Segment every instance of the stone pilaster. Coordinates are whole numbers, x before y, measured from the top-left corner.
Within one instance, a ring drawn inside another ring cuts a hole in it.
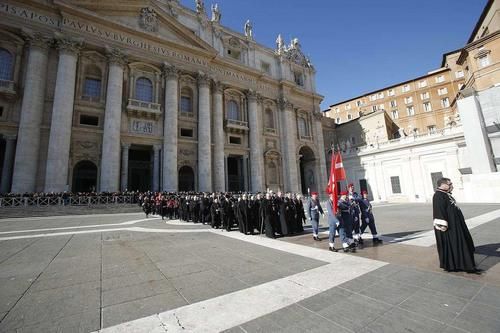
[[[178,187],[178,173],[177,169],[178,165],[178,112],[179,108],[178,104],[178,71],[175,67],[165,64],[163,67],[163,72],[165,79],[165,106],[163,144],[163,179],[162,190],[172,192],[177,191]]]
[[[317,183],[317,189],[322,191],[324,185],[326,189],[326,187],[328,180],[326,164],[326,153],[324,145],[324,141],[322,124],[321,119],[322,121],[323,115],[319,112],[314,112],[313,117],[315,132],[314,138],[316,146],[318,149],[318,153],[319,155],[317,160],[319,165],[318,166],[319,177]]]
[[[130,144],[122,144],[121,146],[122,152],[121,157],[122,155],[121,166],[121,190],[125,192],[128,188],[128,168],[129,154]]]
[[[211,141],[211,128],[210,105],[210,80],[208,76],[201,73],[198,77],[198,93],[199,97],[198,120],[198,182],[199,186],[198,190],[204,192],[212,192],[212,176]]]
[[[284,149],[284,160],[283,167],[285,179],[284,185],[285,187],[285,191],[295,192],[299,192],[298,173],[297,161],[298,161],[296,149],[297,136],[296,115],[292,104],[284,99],[280,99],[278,102],[282,119],[282,129],[280,133],[281,139],[284,143],[283,147]]]
[[[45,179],[45,192],[61,192],[67,189],[68,179],[68,166],[70,149],[75,88],[78,53],[83,44],[81,39],[66,38],[60,35],[56,37],[59,53],[59,57],[53,106],[47,158],[46,174]]]
[[[159,180],[160,160],[160,155],[161,145],[154,145],[153,148],[153,175],[152,180],[153,184],[152,185],[152,189],[154,192],[158,192],[160,188]]]
[[[126,57],[119,49],[108,49],[107,54],[109,62],[109,69],[104,120],[104,124],[102,146],[100,183],[100,191],[114,192],[119,190],[120,166],[120,143],[122,100],[124,66],[126,63]]]
[[[250,182],[251,186],[250,190],[253,192],[264,192],[264,166],[262,142],[262,124],[259,115],[259,111],[258,94],[252,91],[247,92],[248,108],[249,130],[250,160]]]
[[[36,175],[38,168],[40,141],[40,130],[44,104],[45,88],[47,77],[48,50],[52,40],[37,33],[25,32],[25,36],[28,41],[29,47],[29,51],[25,81],[19,125],[13,177],[12,182],[12,192],[20,193],[35,191],[36,179]]]
[[[15,146],[16,136],[3,136],[6,141],[6,145],[3,164],[3,168],[1,176],[0,185],[0,193],[5,193],[9,192],[11,185],[11,180],[12,170],[14,159]]]
[[[214,191],[219,192],[225,191],[226,186],[224,146],[225,138],[223,119],[223,85],[220,83],[215,83],[213,95],[214,101],[214,123],[213,125],[214,129],[213,134],[214,132]]]

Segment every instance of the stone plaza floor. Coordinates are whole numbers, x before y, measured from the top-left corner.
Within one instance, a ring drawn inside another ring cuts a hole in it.
[[[203,225],[149,218],[129,207],[121,214],[117,208],[112,214],[72,215],[87,212],[65,207],[58,210],[38,210],[30,215],[60,215],[17,218],[22,213],[0,210],[0,245],[0,332],[294,332],[500,332],[500,205],[460,205],[465,215],[476,245],[476,262],[485,272],[481,275],[442,272],[439,267],[431,226],[431,206],[427,204],[387,204],[374,207],[379,232],[383,235],[384,245],[374,247],[366,234],[365,246],[354,254],[329,252],[326,228],[321,242],[314,242],[307,227],[305,234],[275,240],[212,229]]]

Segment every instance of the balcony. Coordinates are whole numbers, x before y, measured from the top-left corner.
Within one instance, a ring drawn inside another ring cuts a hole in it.
[[[161,115],[161,105],[156,103],[137,100],[133,99],[129,99],[128,104],[126,109],[129,116],[144,118],[149,119],[153,119],[157,120]]]
[[[14,81],[0,79],[0,94],[1,94],[8,98],[15,98],[16,96],[15,85]]]
[[[248,124],[247,122],[239,120],[230,119],[226,119],[225,122],[225,127],[227,131],[232,133],[243,134],[249,131]]]

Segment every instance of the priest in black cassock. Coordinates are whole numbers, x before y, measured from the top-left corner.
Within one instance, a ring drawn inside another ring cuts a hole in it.
[[[474,253],[475,249],[472,237],[465,222],[465,219],[462,213],[451,193],[453,189],[452,182],[447,178],[440,178],[437,183],[437,188],[433,197],[433,214],[436,242],[441,268],[447,271],[465,271],[471,273],[480,273],[480,270],[476,268],[474,257]]]

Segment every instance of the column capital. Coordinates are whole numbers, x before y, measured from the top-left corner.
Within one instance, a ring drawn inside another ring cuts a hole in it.
[[[162,66],[162,72],[163,76],[167,79],[178,79],[180,71],[175,66],[171,65],[166,62],[164,62]]]
[[[282,110],[289,110],[293,111],[293,104],[286,99],[284,98],[279,98],[277,101],[278,107]]]
[[[24,28],[20,31],[22,36],[30,47],[34,47],[46,50],[53,46],[54,42],[53,38],[51,38],[38,32],[35,32],[29,29]]]
[[[162,147],[162,145],[153,145],[153,151],[156,153],[160,151]]]
[[[210,83],[210,79],[209,75],[205,74],[206,73],[199,72],[197,78],[199,88],[200,87],[209,87]]]
[[[67,36],[61,33],[57,32],[54,34],[55,38],[55,43],[57,48],[59,49],[60,53],[67,53],[75,55],[78,55],[80,50],[83,46],[83,38],[77,38],[69,36]]]
[[[120,49],[116,48],[112,48],[108,46],[106,46],[106,55],[110,64],[116,64],[120,66],[123,66],[127,64],[127,56],[125,52]]]
[[[258,101],[260,94],[256,91],[249,89],[246,93],[247,99],[250,101]]]
[[[322,120],[324,116],[321,111],[314,111],[312,114],[314,118],[318,121],[321,121]]]
[[[227,86],[220,81],[213,81],[213,89],[215,93],[217,93],[222,94],[223,92],[226,87]]]
[[[131,145],[128,143],[122,143],[121,146],[122,149],[125,150],[129,150]]]

